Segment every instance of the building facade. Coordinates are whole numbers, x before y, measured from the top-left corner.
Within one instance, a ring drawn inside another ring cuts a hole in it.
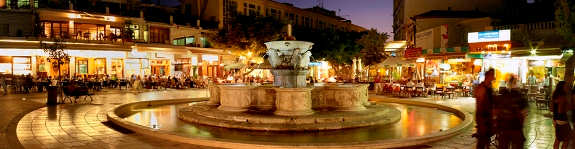
[[[126,78],[133,75],[144,76],[175,76],[182,75],[206,77],[220,77],[224,76],[222,58],[229,55],[222,50],[209,48],[208,36],[216,31],[195,26],[177,24],[174,15],[165,17],[170,19],[166,22],[157,22],[145,16],[145,11],[141,10],[136,17],[115,8],[126,1],[97,1],[112,4],[105,6],[102,12],[83,11],[74,9],[74,3],[53,8],[52,5],[61,4],[62,1],[31,1],[0,0],[0,74],[47,76],[57,76],[58,69],[47,59],[47,55],[40,47],[40,42],[50,42],[54,39],[64,39],[63,45],[70,56],[70,61],[61,68],[64,76],[85,75],[106,75]]]
[[[394,40],[402,40],[413,41],[414,33],[418,32],[413,26],[415,22],[413,17],[417,15],[422,14],[434,10],[466,11],[477,11],[482,12],[488,14],[496,14],[502,11],[503,1],[501,0],[467,0],[463,1],[441,0],[394,0],[394,13],[393,11],[394,19],[393,25],[394,33]]]

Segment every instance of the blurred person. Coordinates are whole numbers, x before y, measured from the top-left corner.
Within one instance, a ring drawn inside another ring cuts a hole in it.
[[[7,95],[8,91],[7,82],[6,75],[4,75],[0,74],[0,87],[4,88],[3,89],[3,95]]]
[[[566,81],[559,81],[552,95],[552,105],[550,109],[553,114],[553,125],[555,128],[555,134],[554,149],[567,149],[569,141],[571,130],[568,120],[567,115],[568,107],[566,95],[565,95],[568,90],[565,86],[566,86]]]
[[[476,146],[476,149],[489,149],[490,139],[492,135],[492,122],[493,114],[492,116],[493,104],[493,92],[492,83],[495,78],[495,70],[491,68],[485,73],[484,80],[481,84],[479,84],[474,93],[474,97],[476,98],[476,116],[475,114],[477,132],[473,135],[478,139]]]
[[[528,104],[527,99],[523,97],[521,91],[517,84],[517,77],[511,76],[507,82],[507,88],[499,92],[502,94],[497,100],[494,100],[494,109],[495,121],[497,130],[496,132],[499,136],[497,137],[499,144],[498,148],[502,149],[506,149],[510,148],[515,149],[520,149],[524,147],[525,137],[523,133],[523,123],[528,112]]]

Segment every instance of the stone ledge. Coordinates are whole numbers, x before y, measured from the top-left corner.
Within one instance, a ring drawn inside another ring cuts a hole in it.
[[[329,130],[350,128],[363,127],[367,126],[392,124],[400,120],[401,116],[400,111],[392,107],[381,105],[377,105],[367,106],[367,110],[359,111],[344,112],[334,111],[316,111],[314,114],[305,116],[276,116],[273,111],[264,111],[254,110],[246,112],[228,112],[217,110],[217,106],[211,106],[204,102],[202,102],[180,110],[177,117],[188,122],[214,126],[228,128],[232,128],[252,130],[271,131],[302,131]]]
[[[108,120],[118,125],[138,133],[149,137],[161,139],[188,144],[192,144],[212,147],[242,149],[282,149],[305,148],[347,149],[364,149],[371,148],[375,149],[384,148],[395,148],[416,146],[434,142],[444,139],[449,138],[461,133],[463,129],[470,127],[473,122],[471,114],[462,112],[454,108],[442,105],[417,101],[411,101],[392,99],[387,100],[381,98],[377,98],[379,101],[412,105],[418,105],[426,107],[439,108],[439,109],[454,113],[460,118],[464,119],[462,123],[452,129],[428,135],[403,139],[397,139],[359,142],[349,143],[324,143],[302,144],[279,143],[269,142],[244,141],[220,139],[210,139],[198,137],[194,137],[182,136],[171,132],[154,129],[132,123],[118,116],[114,111],[129,107],[136,105],[143,107],[149,103],[145,102],[139,102],[122,105],[107,113]],[[172,104],[183,103],[180,101],[173,100],[165,102],[173,102]]]

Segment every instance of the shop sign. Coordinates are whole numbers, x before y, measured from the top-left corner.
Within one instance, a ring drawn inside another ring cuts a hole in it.
[[[202,55],[202,61],[213,62],[217,62],[219,58],[218,57],[217,55]]]
[[[321,66],[321,62],[311,62],[310,61],[309,66]]]
[[[468,43],[491,42],[504,41],[510,41],[511,30],[492,30],[492,31],[474,32],[472,32],[468,33]]]
[[[486,59],[490,59],[505,58],[511,58],[511,55],[507,54],[487,54],[483,56],[485,60]]]
[[[422,48],[409,48],[405,50],[405,53],[404,57],[407,58],[413,58],[420,57],[422,52]]]

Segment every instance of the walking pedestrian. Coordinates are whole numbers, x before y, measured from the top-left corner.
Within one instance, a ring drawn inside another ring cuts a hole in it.
[[[4,75],[0,74],[0,84],[3,89],[3,95],[6,95],[8,92],[7,82],[6,75]]]
[[[476,111],[475,115],[477,132],[474,136],[478,139],[476,146],[476,149],[489,149],[490,139],[492,135],[492,121],[493,117],[492,113],[493,107],[493,95],[492,82],[495,78],[495,73],[494,69],[489,69],[485,74],[484,81],[475,89],[474,96],[476,99]]]
[[[569,141],[571,130],[569,123],[567,119],[567,114],[568,108],[567,99],[565,95],[568,90],[565,87],[565,81],[558,82],[554,92],[552,96],[552,103],[551,110],[553,114],[553,125],[555,128],[555,134],[554,149],[567,149]]]
[[[528,112],[528,103],[526,97],[521,95],[521,90],[517,86],[517,78],[512,76],[507,83],[507,89],[500,91],[501,95],[494,102],[494,112],[496,127],[495,133],[500,136],[498,136],[498,149],[522,149],[525,141],[525,137],[523,131],[523,123]]]

